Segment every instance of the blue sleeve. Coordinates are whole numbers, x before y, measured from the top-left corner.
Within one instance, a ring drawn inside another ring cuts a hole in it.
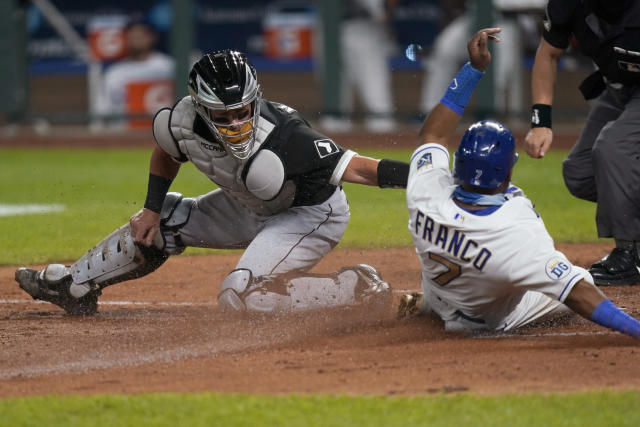
[[[601,325],[631,336],[635,338],[640,338],[640,322],[634,318],[623,312],[609,300],[605,300],[597,306],[592,315],[591,320]]]

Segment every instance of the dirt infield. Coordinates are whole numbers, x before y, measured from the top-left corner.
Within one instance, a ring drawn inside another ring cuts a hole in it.
[[[401,321],[395,319],[393,306],[384,312],[371,312],[367,307],[270,318],[227,317],[216,309],[216,296],[223,277],[235,267],[239,254],[191,257],[173,257],[156,272],[139,280],[108,287],[102,295],[98,315],[83,318],[68,316],[55,306],[31,300],[13,281],[14,267],[0,267],[0,397],[52,394],[137,393],[166,391],[183,392],[205,391],[255,393],[329,393],[403,395],[462,392],[485,394],[595,390],[627,390],[640,388],[640,348],[635,340],[573,317],[540,323],[510,335],[465,335],[443,332],[441,322],[430,317]],[[364,261],[377,266],[395,290],[394,307],[402,291],[419,289],[420,274],[418,260],[412,248],[393,249],[338,249],[329,254],[313,271],[328,272]],[[82,135],[0,138],[0,146],[28,147],[91,146],[99,147],[154,146],[148,134],[88,139]],[[415,128],[403,134],[392,136],[343,135],[335,138],[343,147],[413,147]],[[586,266],[612,249],[607,245],[558,245],[576,265]],[[612,287],[605,290],[613,301],[640,318],[640,287]],[[576,136],[557,137],[555,148],[570,146]]]
[[[216,309],[216,297],[222,277],[235,266],[239,254],[173,257],[155,273],[138,280],[109,287],[103,293],[98,315],[83,318],[68,316],[55,306],[30,300],[13,281],[14,267],[0,267],[0,397],[50,394],[134,393],[167,391],[182,392],[204,391],[255,393],[327,393],[408,395],[463,391],[481,394],[536,392],[560,392],[609,389],[624,390],[640,388],[640,348],[635,340],[572,317],[535,325],[513,334],[469,336],[443,332],[441,322],[430,317],[402,321],[396,320],[391,306],[387,312],[370,312],[367,308],[324,312],[275,318],[252,318],[225,316]],[[420,288],[418,259],[411,248],[368,250],[338,249],[329,254],[313,271],[326,273],[344,265],[366,262],[376,265],[395,289],[394,304],[403,290]],[[609,251],[609,245],[559,245],[574,263],[584,266]],[[614,287],[605,290],[611,298],[637,318],[640,314],[640,287]]]

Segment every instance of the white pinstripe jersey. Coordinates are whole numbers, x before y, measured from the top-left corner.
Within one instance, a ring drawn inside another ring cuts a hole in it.
[[[455,186],[449,166],[449,152],[440,144],[424,144],[412,154],[406,195],[410,218],[409,227],[422,267],[422,287],[425,292],[430,292],[466,316],[483,320],[492,328],[513,311],[526,291],[538,291],[558,301],[563,301],[576,283],[586,275],[586,270],[570,263],[562,253],[556,250],[542,220],[527,197],[512,197],[494,212],[484,216],[471,213],[456,205],[452,198]]]

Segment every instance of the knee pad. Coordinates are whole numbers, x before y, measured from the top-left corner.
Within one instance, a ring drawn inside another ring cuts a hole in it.
[[[188,222],[192,208],[195,202],[195,198],[184,198],[180,193],[174,192],[169,192],[165,198],[161,212],[160,234],[162,238],[162,249],[168,255],[176,255],[181,253],[185,250],[185,246],[182,241],[179,230]]]
[[[247,310],[243,300],[244,294],[253,280],[251,271],[247,269],[237,269],[234,270],[226,276],[221,285],[221,290],[218,296],[218,302],[223,311],[235,311],[239,312]]]
[[[97,284],[100,288],[116,283],[137,278],[152,272],[165,262],[168,257],[162,250],[154,246],[148,247],[135,243],[131,234],[130,224],[128,223],[113,232],[77,261],[69,269],[73,282],[72,287],[77,290],[76,294],[80,296],[85,288],[88,293],[91,284]]]
[[[223,281],[218,299],[220,306],[223,311],[270,313],[291,311],[291,296],[287,291],[286,286],[283,286],[284,281],[274,277],[261,276],[257,278],[253,276],[251,271],[247,269],[236,269],[229,274]]]

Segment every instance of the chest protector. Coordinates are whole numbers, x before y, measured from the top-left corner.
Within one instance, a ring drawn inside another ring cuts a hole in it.
[[[574,30],[579,43],[580,50],[592,59],[598,66],[600,73],[610,81],[630,86],[640,86],[640,7],[636,4],[627,11],[620,23],[613,25],[599,18],[589,8],[585,9],[586,16],[582,22],[578,22]]]
[[[271,215],[285,210],[291,206],[294,199],[296,187],[292,181],[286,181],[284,166],[279,156],[270,150],[262,149],[262,145],[274,130],[276,126],[264,117],[260,118],[254,147],[249,159],[242,161],[228,154],[221,145],[214,141],[206,139],[194,132],[194,124],[197,114],[189,96],[186,96],[171,109],[160,110],[154,119],[153,128],[154,136],[159,146],[178,162],[190,161],[229,196],[252,211],[260,215]]]

